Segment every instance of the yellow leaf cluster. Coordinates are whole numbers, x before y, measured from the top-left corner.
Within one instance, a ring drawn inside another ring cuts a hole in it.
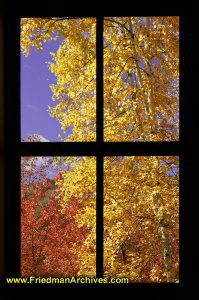
[[[122,141],[149,141],[178,140],[179,131],[178,116],[179,109],[178,105],[179,75],[179,17],[104,17],[104,108],[105,112],[104,125],[104,135],[105,141],[117,142]]]
[[[49,70],[57,77],[57,83],[50,85],[53,95],[53,101],[57,104],[54,108],[49,106],[49,112],[51,116],[57,118],[65,134],[69,126],[72,127],[73,133],[66,138],[60,135],[60,139],[66,141],[96,141],[96,62],[95,58],[96,54],[96,35],[95,31],[96,23],[96,19],[92,18],[81,19],[60,18],[23,18],[21,21],[21,49],[25,56],[28,56],[32,47],[36,47],[37,50],[42,50],[43,44],[54,39],[61,39],[59,50],[55,53],[51,53],[54,62],[49,63]]]
[[[153,256],[157,257],[162,255],[160,223],[164,215],[167,214],[167,223],[170,227],[170,233],[176,237],[178,234],[178,172],[171,177],[172,168],[178,170],[178,158],[165,156],[138,156],[134,157],[128,156],[122,157],[106,157],[104,163],[104,226],[105,230],[104,239],[104,271],[106,276],[118,276],[118,274],[123,274],[133,281],[142,276],[142,268],[149,259],[149,264],[153,264]],[[125,241],[126,247],[126,253],[127,259],[125,263],[122,261],[121,250],[121,245]],[[163,272],[159,268],[158,272],[164,277]],[[156,280],[152,274],[152,279]]]

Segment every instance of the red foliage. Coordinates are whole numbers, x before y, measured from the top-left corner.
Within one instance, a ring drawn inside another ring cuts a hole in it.
[[[54,199],[58,192],[58,190],[54,188],[54,181],[49,179],[44,176],[40,176],[40,181],[37,173],[40,172],[35,167],[33,172],[22,165],[21,194],[21,276],[50,276],[63,277],[77,275],[79,268],[79,262],[72,250],[74,244],[76,248],[81,246],[87,235],[87,229],[84,227],[78,228],[75,220],[75,216],[78,209],[80,209],[77,199],[73,197],[71,198],[69,207],[68,207],[63,214],[60,209],[59,200]],[[48,198],[46,203],[41,204],[43,200]],[[38,179],[34,183],[32,176]],[[39,217],[39,207],[42,211]]]

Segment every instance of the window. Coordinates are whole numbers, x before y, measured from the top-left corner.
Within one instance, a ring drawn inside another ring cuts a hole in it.
[[[155,174],[154,167],[158,162],[166,173],[160,175],[162,184],[165,179],[173,183],[172,189],[174,193],[176,187],[175,200],[176,204],[178,200],[177,194],[178,182],[178,159],[180,155],[178,139],[178,56],[178,36],[175,32],[178,28],[178,17],[153,17],[149,18],[133,17],[96,17],[96,121],[93,116],[90,125],[91,139],[85,130],[85,140],[78,140],[80,136],[79,132],[75,132],[76,140],[61,142],[20,142],[20,107],[19,103],[20,93],[20,78],[15,79],[14,69],[19,71],[20,62],[18,58],[11,56],[9,70],[11,71],[10,78],[11,85],[8,92],[9,100],[8,104],[12,103],[10,95],[14,96],[15,102],[9,115],[8,123],[12,121],[16,124],[16,131],[8,131],[15,141],[12,146],[15,150],[7,164],[9,170],[14,166],[11,178],[13,184],[8,193],[7,209],[11,216],[7,221],[8,229],[16,238],[9,242],[10,248],[6,268],[8,277],[12,274],[19,274],[20,266],[19,232],[20,222],[19,189],[20,181],[18,175],[20,171],[20,162],[22,157],[46,157],[50,156],[95,157],[97,174],[96,186],[96,276],[100,277],[116,274],[109,267],[110,262],[104,266],[111,242],[107,247],[107,240],[113,238],[113,231],[108,229],[108,219],[104,222],[104,216],[110,208],[114,216],[114,210],[124,209],[118,199],[112,201],[117,203],[117,207],[112,204],[108,205],[106,192],[105,179],[111,180],[112,172],[120,172],[123,167],[124,176],[128,177],[128,173],[122,165],[126,161],[130,176],[131,162],[136,175],[139,179],[139,190],[135,191],[137,198],[141,192],[141,185],[145,189],[144,183],[145,177],[141,178],[145,173],[148,181]],[[128,234],[123,241],[121,237],[126,229],[120,220],[114,230],[121,232],[118,240],[111,244],[116,250],[112,256],[124,267],[133,256],[133,249],[138,252],[142,247],[142,242],[136,247],[135,242],[141,238],[144,243],[144,239],[137,231],[134,246],[131,238],[132,232]],[[165,249],[167,248],[165,238],[168,225],[166,219],[173,221],[165,216],[164,212],[161,213],[167,197],[166,192],[161,206],[140,215],[141,211],[145,209],[142,201],[141,207],[133,212],[138,214],[136,218],[142,220],[148,217],[147,222],[151,218],[159,224],[159,229]],[[132,282],[148,280],[146,274],[139,274],[146,263],[141,257],[135,257],[139,263],[135,265],[131,275],[122,268],[120,276],[131,276]],[[11,22],[8,29],[13,31],[14,40],[9,42],[9,47],[17,46],[19,52],[19,19],[16,20],[17,25]],[[159,274],[155,264],[149,267],[151,281],[156,282],[159,276],[163,282],[172,281],[169,275]],[[160,195],[159,182],[156,177],[148,186],[147,197]],[[110,196],[114,198],[113,191],[121,188],[116,183],[124,184],[121,189],[124,189],[126,180],[122,183],[120,178],[115,177],[110,186],[111,190]],[[175,47],[168,53],[169,45],[162,45],[160,41],[166,34]],[[164,272],[169,273],[169,257],[170,253],[166,253],[164,259]],[[158,80],[165,71],[165,76],[172,77],[162,87]],[[177,264],[178,248],[178,238],[174,235],[175,251],[175,264]],[[150,232],[150,224],[144,221],[139,223],[140,231],[147,227]],[[166,104],[158,103],[154,95],[158,94]],[[157,57],[154,57],[156,43],[159,43],[156,50]],[[11,249],[17,249],[15,255],[11,254]],[[135,51],[133,56],[129,55],[131,50]],[[73,89],[70,96],[74,96],[75,91]],[[120,57],[119,53],[124,53],[124,57]],[[144,202],[144,193],[140,197]],[[104,167],[109,161],[109,168]],[[177,223],[178,217],[176,212],[175,219]],[[175,66],[170,62],[175,60]],[[125,94],[122,100],[120,94]],[[58,20],[51,20],[54,24]],[[178,275],[175,274],[175,283]],[[114,122],[109,126],[110,120]],[[133,196],[132,190],[128,192]],[[13,229],[15,223],[19,224]],[[63,97],[60,92],[58,97]],[[159,108],[155,113],[154,108]],[[168,170],[165,164],[169,164]],[[172,115],[175,110],[176,116]],[[135,105],[131,106],[133,100]],[[149,37],[151,33],[151,43]],[[12,87],[16,93],[14,95]],[[132,185],[133,190],[136,185]]]

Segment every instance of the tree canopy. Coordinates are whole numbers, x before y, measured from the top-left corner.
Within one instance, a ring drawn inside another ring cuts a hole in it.
[[[175,156],[108,156],[104,158],[104,214],[104,276],[113,277],[122,276],[127,277],[133,282],[178,282],[178,264],[179,256],[178,242],[179,222],[178,218],[179,214],[179,157]],[[72,194],[79,200],[83,208],[82,213],[78,213],[77,218],[78,224],[82,226],[84,224],[89,227],[92,224],[93,229],[88,236],[86,243],[88,253],[96,241],[96,234],[94,230],[96,214],[95,198],[96,188],[96,162],[94,157],[67,157],[61,162],[64,164],[71,163],[73,169],[67,173],[62,172],[62,178],[56,183],[60,185],[63,200],[61,203],[63,211],[69,204],[69,200]],[[85,266],[91,265],[91,260],[88,260],[88,255],[82,252],[82,256],[84,256]],[[122,259],[121,248],[125,244],[126,258],[124,262]]]
[[[96,19],[92,18],[81,19],[59,18],[23,18],[21,21],[21,49],[25,56],[28,56],[32,47],[36,47],[37,50],[42,50],[44,43],[54,40],[60,40],[60,45],[57,53],[51,53],[54,63],[49,63],[49,69],[57,78],[57,83],[50,85],[53,95],[52,101],[56,101],[56,107],[48,107],[50,115],[58,120],[64,133],[65,133],[69,126],[73,126],[73,131],[72,135],[66,138],[65,141],[95,141],[96,129],[96,58],[96,34],[95,30],[96,24]],[[65,139],[60,135],[60,140]]]
[[[179,139],[179,17],[104,17],[104,125],[104,141],[174,141]],[[44,43],[53,40],[60,40],[60,45],[58,51],[52,54],[54,63],[49,63],[49,69],[57,78],[57,84],[51,84],[53,99],[56,103],[55,107],[49,106],[49,114],[58,119],[64,134],[69,126],[73,126],[73,133],[66,138],[60,135],[60,139],[64,141],[95,141],[96,137],[96,75],[96,26],[96,18],[65,18],[22,18],[21,23],[21,49],[25,56],[29,56],[32,46],[41,51]]]
[[[175,156],[106,156],[104,162],[104,277],[127,277],[133,282],[178,282],[179,244],[178,240],[179,228],[179,158]],[[91,156],[71,157],[54,157],[55,167],[60,173],[52,181],[46,178],[43,167],[40,171],[32,158],[23,158],[22,163],[21,192],[21,252],[22,274],[29,274],[46,275],[51,273],[55,275],[80,275],[96,276],[96,233],[96,206],[96,158]]]
[[[104,122],[104,137],[105,141],[168,141],[178,140],[178,109],[179,60],[179,22],[178,17],[104,17],[104,111],[105,115]]]
[[[104,49],[103,73],[104,85],[104,141],[114,142],[133,141],[178,141],[179,135],[179,17],[104,17],[103,45]],[[179,156],[104,156],[104,163],[104,270],[104,276],[113,277],[127,277],[133,282],[178,282],[178,226],[179,198],[178,200]],[[51,86],[56,107],[49,107],[49,114],[58,119],[64,134],[69,126],[73,126],[73,133],[65,138],[60,136],[61,141],[75,141],[79,142],[96,140],[96,81],[98,74],[96,74],[96,18],[57,18],[22,18],[21,23],[21,49],[25,56],[29,56],[32,46],[41,51],[45,42],[60,40],[58,52],[52,53],[53,61],[49,63],[49,70],[57,76],[57,82]],[[85,235],[77,245],[72,230],[69,230],[73,243],[70,249],[66,249],[67,254],[72,253],[76,274],[96,275],[96,156],[68,156],[54,158],[55,166],[59,173],[55,180],[56,191],[52,192],[49,205],[59,204],[57,213],[67,218],[66,213],[70,215],[71,199],[76,199],[72,206],[75,212],[70,218],[75,227],[76,237],[81,235],[79,229],[85,228]],[[32,197],[33,206],[38,208],[37,197]],[[51,205],[43,213],[51,217]],[[66,270],[70,273],[72,269],[67,266]]]
[[[119,276],[126,276],[133,282],[157,282],[178,281],[178,223],[179,204],[178,195],[178,177],[179,173],[178,164],[178,157],[150,156],[122,156],[120,157],[106,157],[104,163],[104,273],[108,276],[112,277]],[[125,245],[126,257],[125,261],[122,259],[121,246]]]
[[[21,166],[21,276],[45,276],[64,277],[90,275],[95,276],[96,270],[96,254],[95,243],[91,243],[92,239],[96,240],[95,234],[96,230],[95,205],[91,205],[90,212],[87,207],[83,206],[83,197],[78,199],[73,194],[69,195],[67,203],[63,210],[63,199],[62,186],[60,182],[63,177],[61,172],[51,180],[47,177],[46,170],[55,159],[47,159],[45,164],[40,169],[37,164],[38,157],[22,157]],[[65,169],[65,174],[70,174],[69,168],[69,173]],[[72,185],[66,190],[69,192]],[[43,161],[46,158],[42,157]]]

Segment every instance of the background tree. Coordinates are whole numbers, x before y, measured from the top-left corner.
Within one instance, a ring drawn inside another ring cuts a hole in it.
[[[86,239],[90,229],[83,224],[79,227],[75,219],[76,214],[81,211],[81,206],[76,198],[71,196],[68,207],[62,212],[60,204],[60,194],[57,198],[60,186],[54,185],[61,177],[61,173],[53,180],[49,180],[44,172],[39,171],[36,165],[37,158],[26,158],[24,157],[22,161],[21,192],[21,276],[28,276],[32,275],[37,276],[59,276],[63,277],[68,276],[77,275],[80,270],[82,262],[77,255],[77,251],[81,252],[83,243]]]

